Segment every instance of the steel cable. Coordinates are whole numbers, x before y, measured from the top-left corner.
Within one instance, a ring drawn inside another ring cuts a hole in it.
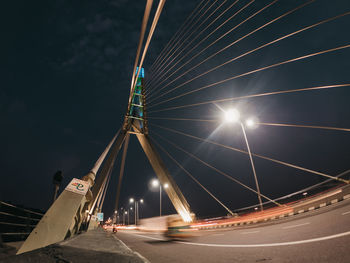
[[[205,0],[202,0],[196,7],[192,12],[186,19],[184,23],[182,24],[178,30],[169,41],[163,49],[155,60],[152,64],[149,70],[151,72],[153,68],[157,65],[157,61],[158,63],[159,59],[161,59],[163,55],[167,50],[173,43],[176,39],[181,33],[181,32],[185,26],[188,21],[197,10],[202,4]],[[147,83],[147,80],[146,81]]]
[[[309,54],[295,58],[287,60],[273,64],[244,73],[238,75],[210,84],[201,87],[181,94],[152,105],[148,107],[151,108],[169,101],[171,101],[182,97],[205,89],[224,83],[228,81],[236,79],[256,73],[268,69],[276,67],[290,63],[302,60],[308,58],[340,50],[345,49],[350,47],[350,43],[346,45],[337,47]]]
[[[158,64],[160,64],[152,71],[155,71],[162,65],[164,61],[173,50],[183,38],[192,28],[204,15],[208,10],[204,11],[194,23],[192,23],[190,27],[184,32],[173,46],[166,54],[163,58]],[[198,12],[199,14],[205,6],[211,1],[209,0],[208,0]],[[216,3],[217,0],[215,0]]]
[[[305,128],[317,129],[332,130],[348,132],[350,132],[350,129],[348,128],[335,127],[325,126],[302,125],[296,124],[289,124],[273,123],[269,123],[257,122],[256,125],[268,126],[285,127]],[[204,122],[219,123],[220,121],[221,120],[210,119],[206,119],[186,118],[176,118],[156,117],[147,117],[150,119],[166,120],[183,121],[191,121]]]
[[[244,20],[221,36],[215,40],[199,52],[198,52],[192,56],[189,60],[184,63],[172,73],[170,74],[158,84],[155,84],[154,89],[158,87],[182,68],[192,61],[193,59],[197,57],[210,47],[212,46],[227,35],[243,24],[251,18],[259,13],[265,9],[267,7],[263,7],[265,8],[261,9],[252,16],[251,16],[247,19]],[[161,76],[157,78],[160,79],[164,76],[173,68],[180,62],[189,54],[194,50],[201,44],[227,23],[252,4],[255,0],[252,0],[236,12],[217,27],[207,35],[194,46],[171,67]],[[231,8],[239,1],[236,1],[223,12],[222,13],[218,18],[228,11]],[[272,3],[274,3],[279,0],[276,0]],[[211,25],[209,23],[208,27]],[[271,4],[267,5],[270,6]],[[203,29],[206,30],[207,28]]]
[[[169,85],[175,81],[188,73],[202,64],[229,48],[238,43],[244,39],[250,36],[271,24],[277,21],[294,12],[315,1],[316,0],[312,0],[310,1],[305,3],[285,13],[257,28],[245,35],[236,40],[203,60],[174,79],[161,88],[163,89],[167,87]],[[205,74],[201,74],[177,86],[158,96],[149,102],[154,101],[159,98],[173,91],[204,75]],[[189,63],[198,54],[204,50],[202,50],[185,63],[183,64]],[[262,8],[261,10],[246,19],[245,21],[249,19],[257,14],[263,10]],[[224,63],[220,65],[215,67],[213,70],[214,70],[222,65],[228,64],[225,61]],[[240,55],[239,57],[232,59],[231,58],[232,61],[238,59],[238,58],[243,56],[244,55]],[[269,6],[275,2],[273,2],[268,5],[264,7],[265,9]],[[210,70],[205,73],[206,74],[212,71],[210,71]],[[236,26],[241,25],[244,21],[240,24]],[[226,33],[222,35],[223,37]],[[212,45],[214,42],[210,44]]]
[[[349,180],[346,180],[320,172],[309,169],[285,162],[258,154],[252,153],[253,156],[283,165],[289,167],[304,171],[310,173],[318,175],[329,178],[349,184]],[[241,153],[248,154],[248,152],[243,150],[226,145],[222,144],[206,139],[205,139],[192,135],[159,125],[153,124],[150,125],[155,126],[164,130],[167,130],[172,132],[178,134],[191,138],[205,142],[215,145]]]
[[[195,35],[191,40],[189,43],[187,43],[185,47],[184,47],[181,46],[184,45],[189,38],[210,18],[213,14],[217,12],[217,10],[221,8],[222,4],[223,6],[227,0],[224,0],[219,6],[215,8],[215,10],[205,18],[197,27],[197,28],[192,31],[190,35],[187,36],[185,40],[182,41],[182,42],[172,54],[173,56],[180,47],[183,47],[181,49],[180,52],[178,52],[176,56],[175,56],[171,59],[172,55],[164,62],[163,67],[164,68],[159,67],[158,69],[152,77],[149,82],[149,85],[152,86],[152,81],[156,78],[157,81],[157,76],[158,76],[185,50],[193,41],[199,37],[199,36],[203,31],[203,30]],[[172,60],[170,60],[167,64],[166,62],[170,59]],[[214,1],[214,3],[212,5],[216,3]],[[211,7],[210,5],[209,10]],[[239,0],[235,1],[238,2],[238,1]]]
[[[183,105],[165,108],[164,109],[149,111],[148,113],[160,112],[173,110],[204,105],[209,104],[226,102],[236,100],[244,99],[261,97],[275,95],[292,93],[309,91],[320,90],[335,88],[347,87],[350,86],[350,82],[346,84],[339,84],[333,85],[319,86],[307,88],[295,89],[289,90],[285,90],[270,92],[254,94],[241,96],[222,99],[212,100],[202,102]]]
[[[258,194],[258,192],[252,188],[248,186],[236,179],[222,171],[206,162],[201,159],[200,158],[185,150],[179,146],[160,135],[154,132],[154,134],[170,144],[179,150],[180,150],[198,161],[210,168],[218,173],[235,182],[245,188],[257,194]],[[266,196],[262,194],[260,194],[261,196],[270,201],[274,203],[279,206],[283,206],[282,205]]]
[[[154,139],[153,141],[168,157],[175,163],[196,183],[205,191],[216,201],[225,209],[232,215],[233,215],[233,212],[225,205],[214,195],[204,186],[186,169],[167,151],[156,141]]]

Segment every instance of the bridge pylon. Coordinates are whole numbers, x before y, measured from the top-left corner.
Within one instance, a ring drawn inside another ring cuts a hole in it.
[[[175,209],[185,222],[193,221],[190,212],[190,208],[185,198],[168,171],[160,156],[151,142],[148,129],[146,105],[144,90],[143,85],[144,72],[142,65],[144,58],[164,4],[166,0],[160,0],[153,21],[150,31],[148,35],[139,67],[136,67],[138,61],[149,16],[153,0],[147,0],[144,17],[142,24],[140,38],[134,68],[128,106],[122,127],[114,137],[88,174],[80,179],[74,178],[51,206],[42,218],[17,252],[19,254],[50,245],[61,241],[76,234],[81,230],[86,230],[92,215],[94,215],[98,206],[100,201],[114,165],[116,157],[124,143],[124,154],[117,195],[116,204],[116,208],[118,205],[119,195],[129,137],[132,133],[136,135],[161,184],[167,183],[169,187],[165,189]],[[95,181],[96,175],[103,162],[102,168]]]

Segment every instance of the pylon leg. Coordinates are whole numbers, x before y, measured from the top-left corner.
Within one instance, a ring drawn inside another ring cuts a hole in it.
[[[118,211],[119,201],[120,194],[122,181],[124,173],[125,164],[128,147],[130,135],[128,134],[127,133],[125,140],[123,151],[123,153],[121,163],[119,178],[118,183],[116,196],[115,207],[115,211]]]
[[[136,134],[139,141],[159,180],[162,185],[166,183],[170,186],[164,189],[165,190],[175,209],[185,222],[191,222],[192,220],[190,213],[190,208],[188,203],[183,195],[181,191],[171,176],[160,156],[151,142],[148,135],[138,133],[140,134]]]
[[[75,228],[75,224],[80,224],[83,219],[81,216],[78,216],[80,222],[73,223],[78,212],[79,213],[85,213],[82,209],[85,205],[87,200],[86,196],[91,196],[91,192],[90,190],[84,195],[70,191],[66,188],[48,210],[31,233],[16,254],[19,254],[43,247],[59,242],[65,239],[66,236],[70,229]],[[102,169],[101,175],[104,175],[104,170],[108,170],[108,165],[112,165],[113,163],[112,157],[119,151],[124,140],[126,133],[124,131],[119,134],[117,139],[111,150],[111,152]],[[104,177],[100,175],[97,179],[92,191],[93,197],[96,197],[102,185]],[[90,182],[86,182],[87,186],[92,185],[94,181],[95,175],[93,172],[89,172],[87,176],[84,176],[83,180]]]

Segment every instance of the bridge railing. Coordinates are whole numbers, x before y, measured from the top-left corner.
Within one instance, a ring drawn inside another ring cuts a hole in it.
[[[11,204],[6,202],[0,201],[0,241],[7,242],[12,242],[25,240],[39,221],[43,215],[42,213],[30,210],[17,206]]]
[[[288,205],[292,204],[296,202],[302,201],[315,196],[324,194],[329,191],[344,186],[344,183],[329,179],[298,191],[275,199],[273,200],[280,203],[280,204],[284,204]],[[234,210],[234,211],[240,215],[253,212],[257,209],[259,205],[253,205]],[[275,207],[275,206],[271,201],[267,201],[263,203],[265,209]],[[343,179],[350,179],[349,174]]]

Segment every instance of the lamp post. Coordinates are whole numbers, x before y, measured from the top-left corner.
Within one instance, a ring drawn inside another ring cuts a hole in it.
[[[132,212],[133,211],[133,207],[129,207],[128,213],[130,218],[131,211]],[[134,213],[135,215],[135,212]],[[129,224],[130,224],[130,223],[129,222]]]
[[[139,203],[143,204],[144,200],[142,199],[141,199],[138,201],[133,198],[130,198],[129,201],[129,203],[132,203],[130,204],[134,203],[135,205],[134,220],[136,226],[138,224],[139,216]]]
[[[245,128],[240,118],[240,113],[235,109],[230,109],[225,112],[225,121],[228,122],[237,122],[240,124],[244,137],[249,156],[252,169],[256,186],[261,211],[263,211],[263,208],[261,196],[259,184],[257,178],[256,172],[253,160],[248,141],[246,134]],[[256,123],[253,119],[248,119],[245,124],[249,127],[253,127],[257,124]]]
[[[124,211],[123,216],[123,225],[125,225],[125,216],[129,213],[126,211]]]
[[[129,215],[128,211],[124,211],[126,212],[124,214],[128,216],[128,226],[129,224]],[[124,219],[124,221],[125,221],[125,220]],[[124,224],[125,226],[125,223]]]
[[[152,187],[158,187],[159,185],[160,201],[160,217],[162,214],[162,186],[159,181],[160,180],[154,179],[151,181]],[[166,183],[163,185],[164,189],[166,189],[170,186],[168,185],[170,184]]]

